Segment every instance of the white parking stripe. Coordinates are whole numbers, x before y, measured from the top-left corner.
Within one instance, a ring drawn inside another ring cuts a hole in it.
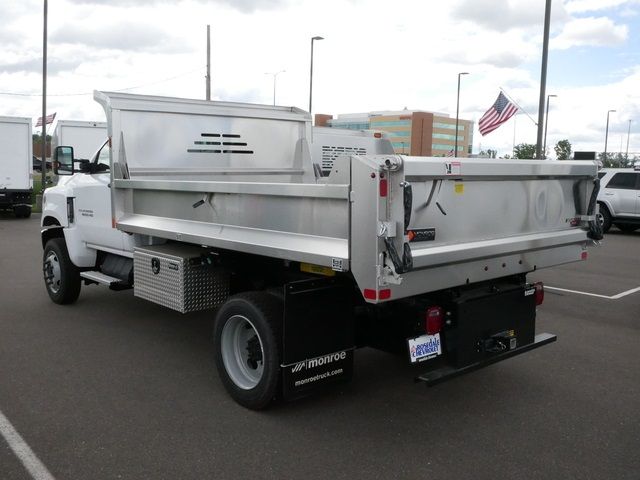
[[[605,295],[579,291],[549,286],[545,285],[545,289],[553,290],[571,293],[602,298],[612,300],[617,300],[626,296],[640,291],[640,287],[628,290],[612,296]]]
[[[40,461],[28,445],[22,438],[2,412],[0,410],[0,433],[16,456],[19,458],[25,468],[34,480],[56,480],[41,461]]]

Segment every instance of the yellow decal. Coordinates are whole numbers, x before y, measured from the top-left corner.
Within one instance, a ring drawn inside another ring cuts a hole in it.
[[[335,276],[335,271],[330,268],[313,264],[305,263],[300,263],[300,270],[304,272],[328,276]]]
[[[454,189],[456,194],[463,194],[464,192],[464,184],[461,182],[455,182],[455,184]]]

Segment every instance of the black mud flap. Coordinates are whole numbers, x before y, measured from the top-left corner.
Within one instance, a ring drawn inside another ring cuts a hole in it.
[[[492,356],[460,368],[456,368],[452,366],[446,366],[432,370],[419,376],[415,380],[418,382],[425,382],[429,387],[452,378],[493,364],[532,350],[556,341],[557,336],[549,333],[542,333],[536,335],[533,342],[501,353],[497,353]]]
[[[353,291],[349,284],[336,277],[296,281],[285,285],[282,377],[283,397],[286,401],[302,397],[335,382],[351,380],[353,372],[354,338]]]

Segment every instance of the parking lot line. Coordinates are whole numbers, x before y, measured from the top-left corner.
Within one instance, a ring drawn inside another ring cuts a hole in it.
[[[0,433],[14,453],[18,458],[34,480],[56,480],[42,462],[38,458],[9,421],[4,414],[0,410]]]
[[[628,290],[612,296],[605,295],[592,293],[560,288],[558,287],[546,286],[545,284],[545,289],[553,290],[590,296],[612,300],[617,300],[626,296],[640,291],[640,287]]]

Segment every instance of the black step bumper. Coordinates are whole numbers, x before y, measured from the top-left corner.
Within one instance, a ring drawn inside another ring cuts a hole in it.
[[[428,386],[432,386],[455,377],[490,365],[532,350],[553,342],[557,340],[557,336],[549,333],[541,333],[536,335],[533,342],[523,346],[494,355],[483,360],[460,368],[446,366],[432,370],[417,377],[415,382],[424,382]]]

